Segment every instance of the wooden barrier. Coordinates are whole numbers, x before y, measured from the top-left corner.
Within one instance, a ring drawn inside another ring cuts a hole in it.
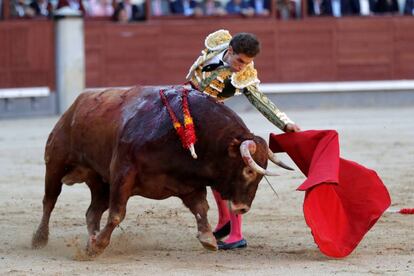
[[[152,20],[144,22],[124,24],[107,21],[85,20],[86,87],[126,86],[137,84],[174,84],[183,83],[188,69],[202,49],[205,36],[209,33],[220,28],[228,29],[233,33],[244,31],[256,33],[262,43],[262,52],[255,61],[261,81],[265,83],[290,82],[368,80],[393,80],[414,78],[414,32],[414,17],[401,17],[310,18],[292,21],[278,21],[271,18],[254,18],[250,19],[234,18],[198,18]],[[0,88],[48,86],[53,92],[55,88],[54,57],[54,21],[31,20],[11,20],[0,22]]]
[[[0,22],[0,88],[25,87],[31,87],[46,86],[53,90],[55,89],[54,56],[54,35],[53,22],[48,20],[15,20]]]
[[[183,82],[188,69],[202,49],[205,36],[212,31],[222,28],[227,29],[234,33],[243,31],[255,33],[262,42],[262,51],[255,61],[261,81],[266,83],[283,82],[332,81],[363,80],[382,80],[413,79],[414,75],[414,32],[414,17],[351,17],[338,19],[325,17],[291,21],[278,21],[268,18],[236,19],[187,19],[162,20],[133,24],[122,24],[87,21],[85,25],[86,57],[87,71],[86,82],[88,87],[131,85],[138,84],[177,84]]]

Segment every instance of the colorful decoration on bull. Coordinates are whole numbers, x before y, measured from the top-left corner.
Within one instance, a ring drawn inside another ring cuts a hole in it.
[[[183,92],[182,93],[182,105],[184,117],[184,129],[185,127],[184,136],[184,143],[185,147],[189,149],[194,159],[198,158],[195,152],[194,145],[196,141],[196,136],[194,127],[194,123],[190,113],[188,102],[188,96],[189,90],[188,90],[184,88]]]
[[[184,127],[178,120],[176,115],[172,109],[164,93],[166,91],[161,89],[159,93],[163,103],[166,107],[168,111],[170,117],[173,123],[173,126],[177,133],[181,141],[183,147],[190,150],[191,155],[195,159],[197,159],[197,155],[195,151],[194,145],[197,139],[196,137],[193,120],[191,116],[188,101],[188,96],[189,90],[183,88],[181,92],[182,92],[182,108],[184,120]]]

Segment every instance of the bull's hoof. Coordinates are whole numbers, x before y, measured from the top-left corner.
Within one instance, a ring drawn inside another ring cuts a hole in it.
[[[96,237],[97,236],[93,235],[89,237],[89,238],[86,249],[86,254],[90,257],[92,258],[97,256],[101,254],[104,251],[105,247],[98,246],[96,241]]]
[[[47,230],[38,229],[33,235],[32,238],[32,249],[38,249],[42,248],[46,246],[48,242],[48,234],[49,234]]]
[[[218,248],[217,242],[212,232],[207,232],[203,233],[199,233],[197,237],[202,245],[203,245],[203,247],[209,250],[215,251],[219,249]]]

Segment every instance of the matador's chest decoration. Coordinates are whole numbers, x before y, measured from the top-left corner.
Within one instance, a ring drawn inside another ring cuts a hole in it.
[[[227,67],[217,69],[213,71],[209,72],[202,71],[203,65],[196,68],[190,81],[196,89],[205,93],[220,100],[223,100],[236,94],[240,94],[239,90],[231,86],[230,79],[232,72]]]

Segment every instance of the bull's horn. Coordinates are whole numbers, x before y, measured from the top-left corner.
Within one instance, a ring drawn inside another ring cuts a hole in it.
[[[277,158],[276,154],[271,151],[269,147],[268,152],[268,156],[271,161],[275,164],[283,168],[288,170],[292,170],[293,171],[294,169],[290,167]]]
[[[258,165],[254,160],[251,155],[251,152],[255,153],[256,147],[256,143],[252,140],[246,140],[241,143],[240,148],[240,152],[244,162],[247,165],[255,171],[263,175],[275,176],[279,175],[277,173],[266,170]]]

